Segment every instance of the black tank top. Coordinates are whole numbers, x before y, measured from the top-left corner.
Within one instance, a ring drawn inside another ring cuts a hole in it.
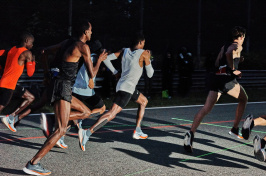
[[[70,62],[62,61],[61,63],[61,67],[58,77],[58,79],[67,80],[71,81],[72,83],[72,87],[75,81],[78,69],[79,62]]]
[[[68,48],[72,45],[78,40],[74,38],[71,38],[67,40],[65,44],[64,42],[64,45],[57,51],[54,59],[52,63],[51,62],[51,67],[49,68],[59,68],[60,71],[61,69],[60,70],[61,66],[61,62],[62,64],[64,54],[67,49]]]
[[[219,61],[219,67],[217,68],[218,70],[220,66],[222,66],[226,65],[227,67],[226,66],[226,71],[228,76],[236,77],[233,73],[231,68],[229,67],[227,62],[226,53],[228,49],[228,48],[232,43],[231,41],[230,43],[226,43],[224,46],[223,56],[222,57]],[[240,58],[237,58],[233,59],[233,61],[235,69],[238,69],[238,65],[239,65]]]

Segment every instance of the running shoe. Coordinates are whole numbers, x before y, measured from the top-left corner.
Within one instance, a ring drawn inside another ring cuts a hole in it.
[[[136,139],[147,139],[148,137],[148,135],[142,132],[143,131],[138,132],[135,130],[134,129],[133,138]]]
[[[54,123],[55,119],[53,118],[47,117],[45,113],[41,113],[41,117],[40,121],[41,125],[40,126],[42,130],[45,137],[47,138],[51,135],[53,131]]]
[[[186,151],[190,153],[194,152],[193,151],[193,149],[192,145],[194,138],[194,134],[192,132],[188,132],[185,134],[184,141],[184,147],[185,151]]]
[[[82,120],[78,120],[78,121],[77,125],[78,129],[82,129]]]
[[[261,147],[261,138],[257,135],[256,135],[253,141],[254,147],[254,152],[255,158],[259,160],[260,161],[261,161],[265,162],[266,160],[266,156],[265,149]]]
[[[42,167],[40,163],[39,163],[35,165],[31,164],[30,161],[29,161],[23,169],[24,172],[31,175],[50,175],[51,173],[52,172]]]
[[[13,132],[16,132],[16,128],[14,127],[14,123],[15,119],[14,116],[10,115],[7,115],[1,119],[4,124]]]
[[[69,147],[64,143],[64,136],[63,136],[57,141],[56,145],[60,148],[61,148],[65,149]]]
[[[241,132],[244,139],[248,140],[251,133],[251,131],[254,126],[253,115],[248,115],[245,119],[245,120],[243,124]]]
[[[239,128],[235,128],[233,127],[229,132],[229,134],[235,137],[241,139],[245,139],[242,137],[242,133],[241,135]]]
[[[88,140],[89,140],[89,136],[86,134],[87,130],[79,129],[78,136],[79,134],[79,143],[82,150],[83,151],[85,151],[85,146]]]

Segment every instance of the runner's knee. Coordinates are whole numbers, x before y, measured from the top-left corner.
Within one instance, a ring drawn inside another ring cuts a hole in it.
[[[26,100],[27,99],[30,103],[33,102],[35,100],[35,96],[33,94],[29,93],[25,94],[27,95],[24,94]]]
[[[141,104],[141,106],[142,106],[146,107],[148,103],[148,100],[145,96]]]
[[[66,133],[68,128],[67,127],[66,125],[65,127],[61,127],[58,129],[60,137],[61,136],[62,136]]]

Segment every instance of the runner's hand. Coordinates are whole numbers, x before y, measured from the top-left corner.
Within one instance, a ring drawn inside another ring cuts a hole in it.
[[[235,75],[239,77],[240,79],[242,76],[242,75],[241,71],[237,70],[236,70],[232,73]]]
[[[104,61],[107,57],[108,54],[105,49],[100,55],[99,58],[100,61]]]
[[[94,87],[94,83],[93,79],[90,78],[89,81],[89,85],[88,85],[90,89],[93,89]]]
[[[121,73],[118,72],[118,73],[114,75],[117,82],[120,78],[121,76]]]

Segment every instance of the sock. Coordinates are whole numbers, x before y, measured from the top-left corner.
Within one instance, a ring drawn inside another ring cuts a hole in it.
[[[239,130],[238,126],[237,128],[232,127],[231,132],[232,132],[238,135],[239,131]]]
[[[254,126],[254,121],[253,119],[250,127],[250,131]]]
[[[19,121],[18,116],[17,114],[14,118],[14,123],[18,122]]]
[[[263,139],[261,139],[261,147],[262,149],[265,148],[266,141]]]
[[[190,132],[191,136],[191,145],[193,142],[194,138],[194,134],[191,130]]]
[[[9,116],[8,116],[10,120],[14,120],[15,117],[14,116],[10,114]]]
[[[142,131],[140,127],[136,127],[136,131],[137,133],[141,133]]]
[[[90,130],[89,129],[86,131],[86,134],[89,138],[91,134],[92,134]]]

